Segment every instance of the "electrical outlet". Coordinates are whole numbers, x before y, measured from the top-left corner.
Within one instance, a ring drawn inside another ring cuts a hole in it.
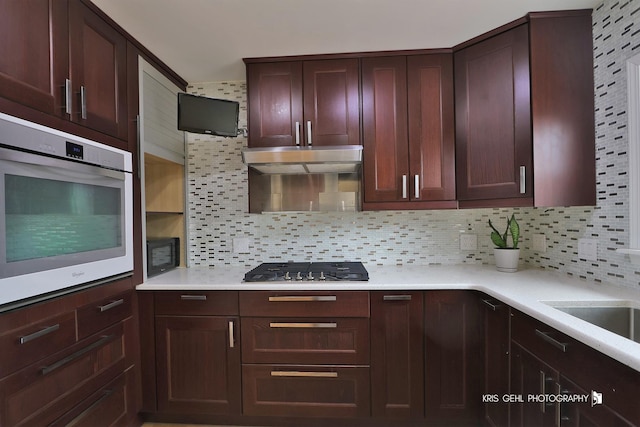
[[[477,248],[477,235],[475,234],[461,233],[460,236],[460,249],[463,250],[476,250]]]
[[[237,254],[248,253],[249,253],[249,239],[247,238],[234,238],[233,241],[233,252]]]
[[[588,261],[597,261],[597,239],[588,239],[584,238],[582,239],[578,239],[578,256],[580,259],[584,259]]]
[[[546,238],[545,234],[533,234],[532,239],[532,247],[533,251],[540,252],[546,252]]]

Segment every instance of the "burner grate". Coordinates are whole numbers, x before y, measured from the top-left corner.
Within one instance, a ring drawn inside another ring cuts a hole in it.
[[[264,263],[246,273],[244,278],[244,282],[296,281],[368,281],[368,273],[364,266],[361,262],[292,262],[288,263]]]

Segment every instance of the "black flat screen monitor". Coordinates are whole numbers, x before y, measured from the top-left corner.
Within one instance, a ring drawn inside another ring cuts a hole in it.
[[[183,93],[178,93],[178,129],[184,131],[195,133],[216,135],[226,137],[236,137],[238,133],[238,125],[239,103],[235,101],[211,98]]]

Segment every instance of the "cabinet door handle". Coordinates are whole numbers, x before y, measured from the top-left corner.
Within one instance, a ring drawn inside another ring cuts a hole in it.
[[[114,308],[123,304],[124,304],[124,299],[118,299],[120,300],[113,301],[107,304],[102,306],[98,306],[98,308],[100,312],[104,312]]]
[[[535,331],[536,335],[543,339],[545,341],[564,352],[566,352],[566,350],[568,345],[569,344],[558,341],[552,337],[551,337],[549,333],[541,331],[537,329]]]
[[[316,323],[288,322],[270,322],[270,328],[320,328],[328,329],[331,328],[337,328],[337,323],[334,322]]]
[[[205,295],[181,295],[181,300],[188,301],[205,301],[207,300],[207,296]]]
[[[115,335],[111,335],[107,336],[103,336],[101,339],[62,359],[57,362],[42,368],[41,369],[41,374],[46,375],[57,369],[61,368],[71,362],[85,354],[93,350],[102,346],[106,343],[114,339]]]
[[[417,173],[414,177],[414,197],[415,199],[419,199],[420,197],[420,183],[419,176]]]
[[[498,304],[494,304],[491,300],[485,299],[480,300],[486,305],[493,311],[497,311],[497,309],[501,306]]]
[[[65,427],[72,427],[79,424],[86,416],[92,412],[94,408],[98,407],[101,404],[113,394],[113,390],[104,390],[100,398],[99,398],[87,408],[67,424]]]
[[[547,383],[552,382],[554,381],[553,377],[550,377],[542,370],[539,371],[540,390],[540,394],[542,395],[546,395],[547,393]],[[546,402],[541,402],[540,405],[540,410],[542,413],[546,413],[546,408],[550,404]]]
[[[329,378],[337,378],[339,373],[335,372],[314,372],[292,371],[271,371],[271,377],[298,377]]]
[[[19,340],[20,344],[25,344],[36,339],[56,331],[60,328],[60,324],[54,324],[56,325],[49,326],[31,334],[25,336],[21,336]]]
[[[402,198],[405,199],[407,198],[407,175],[402,175]]]
[[[525,194],[526,192],[526,167],[524,166],[520,166],[520,194]]]
[[[64,91],[65,103],[64,102],[65,113],[71,115],[72,113],[72,87],[71,80],[67,78],[68,79],[65,79]]]
[[[337,301],[337,297],[334,295],[327,296],[271,296],[268,298],[269,302],[326,302]]]
[[[412,296],[410,295],[384,295],[383,297],[383,301],[410,301],[412,300]]]
[[[312,125],[311,121],[307,121],[307,142],[308,146],[312,146]]]
[[[235,346],[234,327],[234,322],[235,321],[231,320],[228,322],[229,334],[229,344],[230,348],[234,348]]]
[[[295,124],[295,144],[296,146],[300,146],[300,122],[296,121]]]
[[[84,120],[88,119],[87,118],[87,107],[86,90],[85,86],[81,86],[80,90],[81,108],[81,118]]]

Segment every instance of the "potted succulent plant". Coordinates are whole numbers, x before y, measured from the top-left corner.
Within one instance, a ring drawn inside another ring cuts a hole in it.
[[[516,272],[518,268],[519,256],[520,249],[518,247],[520,232],[519,226],[514,214],[507,220],[506,230],[502,234],[497,230],[489,219],[489,225],[492,229],[490,237],[495,246],[494,253],[497,270],[503,272]],[[511,238],[511,245],[508,243]]]

